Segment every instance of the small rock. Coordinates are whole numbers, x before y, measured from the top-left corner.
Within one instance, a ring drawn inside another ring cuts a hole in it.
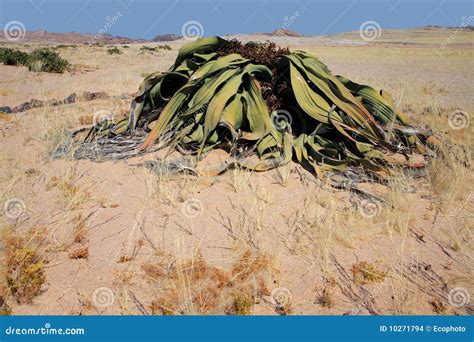
[[[94,93],[88,92],[87,91],[83,93],[82,96],[83,101],[91,101],[97,99],[104,99],[108,98],[108,94],[104,92],[92,92]]]
[[[12,111],[11,107],[7,106],[2,106],[4,107],[0,107],[0,112],[7,113],[12,113]]]
[[[33,176],[37,174],[38,174],[38,170],[33,168],[30,168],[26,170],[25,173],[28,176]]]
[[[71,94],[65,98],[63,102],[66,104],[68,104],[75,103],[77,98],[77,95],[74,93]]]
[[[33,99],[28,102],[25,102],[13,108],[12,112],[23,112],[29,110],[33,108],[41,107],[44,103],[43,101],[35,99]]]

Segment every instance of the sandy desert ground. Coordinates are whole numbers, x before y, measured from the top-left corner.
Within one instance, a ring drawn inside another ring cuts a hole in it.
[[[388,185],[358,184],[360,188],[384,198],[385,203],[365,210],[363,199],[347,191],[334,189],[294,164],[260,174],[235,169],[216,177],[197,177],[189,174],[163,175],[143,167],[143,162],[163,157],[164,151],[122,161],[98,162],[49,157],[52,150],[68,137],[66,133],[84,124],[96,113],[104,111],[118,116],[125,115],[143,77],[152,72],[169,68],[183,42],[170,42],[172,50],[142,51],[142,44],[118,45],[123,54],[109,56],[106,46],[56,46],[56,50],[72,64],[72,70],[63,74],[34,73],[23,67],[0,65],[0,105],[13,107],[30,100],[62,99],[75,92],[79,97],[75,103],[41,107],[14,114],[0,114],[0,204],[6,208],[0,217],[2,232],[2,287],[4,313],[81,315],[94,314],[314,314],[318,315],[365,314],[473,314],[473,235],[474,190],[472,165],[462,164],[454,153],[434,158],[421,176],[395,170]],[[472,80],[474,65],[474,32],[461,32],[444,48],[440,47],[453,32],[446,30],[413,30],[387,32],[376,42],[364,43],[353,33],[327,37],[302,38],[276,37],[278,44],[314,53],[336,73],[390,92],[414,124],[430,126],[443,140],[462,145],[470,158],[473,146],[473,127],[468,120],[474,109],[474,90]],[[223,161],[227,154],[216,150],[202,162],[203,167]],[[1,43],[28,51],[39,45],[35,42]],[[80,97],[85,92],[104,92],[109,96],[88,101]],[[466,122],[456,126],[448,118],[456,111],[461,111]],[[167,158],[179,158],[178,152]]]

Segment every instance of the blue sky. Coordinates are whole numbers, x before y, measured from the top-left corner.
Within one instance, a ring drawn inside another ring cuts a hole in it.
[[[242,33],[269,32],[277,28],[285,27],[306,34],[330,34],[348,31],[358,30],[362,23],[371,20],[376,21],[383,29],[416,27],[426,25],[459,26],[467,18],[474,15],[474,0],[285,0],[240,0],[166,0],[160,1],[138,0],[0,0],[0,21],[2,28],[10,21],[21,21],[27,30],[45,29],[54,32],[67,32],[71,31],[96,33],[105,27],[114,16],[119,17],[107,29],[107,33],[134,38],[150,39],[158,34],[169,33],[181,34],[184,23],[195,20],[202,26],[204,35],[223,35],[227,33]]]

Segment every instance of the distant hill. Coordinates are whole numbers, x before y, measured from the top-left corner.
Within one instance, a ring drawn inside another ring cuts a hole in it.
[[[151,40],[154,42],[167,42],[179,40],[183,37],[175,34],[161,34],[156,36]]]
[[[266,35],[276,36],[291,37],[302,37],[303,35],[298,32],[280,28],[278,29],[277,29]]]
[[[51,32],[44,30],[27,31],[21,41],[21,43],[60,44],[91,44],[95,45],[132,44],[141,44],[153,42],[159,43],[177,41],[183,38],[180,35],[171,33],[165,34],[158,34],[152,40],[138,39],[134,39],[106,34],[97,34],[73,32],[57,33]],[[225,35],[228,37],[233,37],[246,40],[265,39],[269,39],[267,37],[278,40],[283,40],[286,38],[297,38],[298,42],[302,44],[310,41],[307,39],[319,39],[320,42],[325,39],[331,39],[334,37],[345,37],[354,41],[360,41],[360,31],[347,32],[326,36],[307,36],[295,31],[279,28],[269,33],[237,34]],[[404,33],[408,33],[417,31],[421,33],[430,34],[451,34],[451,31],[459,30],[465,33],[474,31],[474,26],[456,27],[444,27],[433,25],[409,29],[389,30],[384,30],[383,35],[383,40],[391,39],[397,42],[404,41],[399,35]],[[0,30],[0,42],[9,43],[4,32]],[[331,44],[335,42],[331,40]]]
[[[109,34],[96,34],[72,32],[60,33],[49,32],[45,30],[40,30],[36,31],[27,31],[21,42],[40,43],[74,44],[130,44],[148,42],[145,40],[139,40],[116,36],[113,36]],[[7,41],[5,34],[2,30],[0,33],[0,41]]]
[[[470,25],[463,27],[452,27],[433,25],[428,25],[420,27],[417,29],[428,30],[452,30],[461,29],[469,31],[474,31],[474,26],[470,26]]]

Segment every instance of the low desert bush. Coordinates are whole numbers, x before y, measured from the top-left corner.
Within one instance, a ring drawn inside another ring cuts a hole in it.
[[[69,62],[64,59],[56,52],[48,48],[42,48],[36,49],[29,54],[25,52],[8,48],[0,48],[0,62],[5,65],[23,66],[27,66],[30,71],[41,72],[63,73],[69,68]]]
[[[119,49],[116,47],[112,47],[107,49],[107,53],[110,55],[117,54],[122,54],[123,52]]]
[[[28,60],[28,53],[18,50],[16,50],[8,48],[0,48],[0,62],[5,65],[12,65],[16,66],[21,65],[26,65]]]
[[[163,315],[214,314],[247,315],[252,314],[255,304],[264,296],[270,296],[269,286],[275,271],[268,255],[259,253],[255,253],[247,250],[232,262],[229,268],[220,268],[209,263],[198,251],[191,260],[184,261],[179,258],[171,263],[171,267],[165,263],[159,264],[144,264],[142,268],[150,282],[160,284],[158,295],[151,303],[151,310],[153,314]]]
[[[13,229],[6,229],[3,234],[3,239],[5,247],[5,258],[4,260],[6,272],[6,280],[9,293],[18,303],[30,303],[34,297],[39,294],[46,279],[44,268],[44,257],[40,250],[45,242],[46,231],[45,228],[33,228],[26,234],[20,234],[13,232]]]
[[[153,47],[146,46],[142,46],[140,49],[140,51],[147,52],[155,52],[159,50],[172,50],[171,46],[167,45],[160,45]]]
[[[62,58],[60,56],[57,52],[47,48],[42,48],[34,50],[29,56],[28,59],[28,67],[30,71],[42,72],[61,73],[65,72],[69,66],[69,62]]]

